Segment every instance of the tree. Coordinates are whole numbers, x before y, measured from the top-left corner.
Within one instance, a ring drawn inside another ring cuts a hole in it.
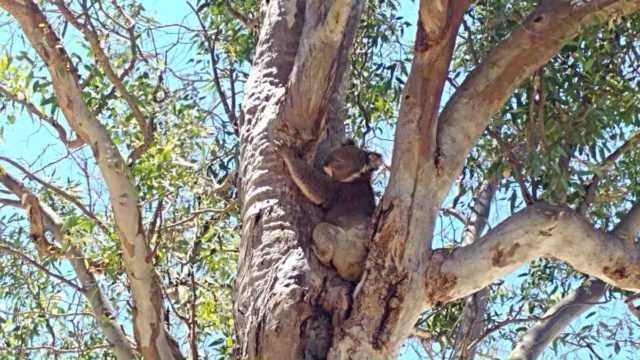
[[[577,270],[624,289],[636,290],[634,264],[637,254],[634,242],[598,231],[572,208],[538,201],[517,213],[475,243],[457,249],[432,249],[432,236],[440,205],[463,167],[465,159],[492,119],[516,87],[559,51],[561,46],[592,22],[636,11],[638,2],[541,2],[520,26],[492,49],[468,75],[439,113],[439,108],[458,31],[470,2],[421,2],[412,66],[403,93],[395,133],[394,152],[389,182],[373,221],[374,227],[365,273],[355,289],[341,283],[317,265],[309,250],[309,234],[317,216],[296,193],[269,146],[273,129],[284,124],[297,130],[303,139],[331,139],[341,132],[333,130],[338,99],[333,96],[344,78],[344,57],[352,42],[353,25],[361,13],[362,2],[306,2],[302,10],[285,1],[264,3],[265,15],[244,102],[245,118],[241,131],[241,194],[243,226],[235,312],[241,358],[298,358],[384,358],[392,355],[406,338],[423,310],[470,295],[539,256],[551,256],[568,263]],[[636,223],[633,209],[625,223]],[[285,181],[285,197],[278,182]]]
[[[494,334],[517,322],[531,325],[530,329],[511,329],[513,359],[534,359],[553,341],[572,341],[559,336],[565,327],[607,294],[620,298],[640,289],[638,180],[639,64],[640,0],[549,1],[419,1],[417,23],[408,25],[398,13],[398,1],[326,0],[214,1],[187,5],[195,21],[187,24],[158,24],[138,2],[0,1],[11,28],[27,45],[10,44],[0,56],[0,94],[11,123],[24,111],[53,129],[65,153],[62,159],[81,170],[60,185],[53,161],[36,166],[1,156],[0,182],[4,188],[0,203],[23,211],[9,213],[1,235],[16,240],[0,242],[0,280],[25,290],[0,293],[0,305],[16,309],[1,329],[7,354],[72,353],[82,357],[172,359],[230,355],[243,359],[311,359],[390,358],[410,336],[418,339],[427,355],[432,349],[454,358],[471,359]],[[315,165],[349,133],[363,142],[378,134],[393,133],[393,155],[374,218],[365,272],[357,284],[345,280],[318,261],[311,249],[311,234],[323,213],[300,193],[273,145],[283,128],[293,135],[305,160]],[[493,284],[529,263],[522,296]],[[497,225],[489,221],[492,199],[502,196],[510,214]],[[489,317],[499,300],[513,303],[503,322]],[[409,25],[417,29],[412,49],[404,49],[398,38]],[[575,345],[597,354],[588,339],[580,338]],[[438,235],[444,218],[457,223]],[[536,295],[543,294],[567,294],[562,300]],[[230,309],[234,264],[238,266]],[[175,59],[187,52],[186,66]],[[22,319],[35,312],[32,325]],[[160,35],[166,27],[178,35]],[[635,315],[634,296],[627,297]],[[73,309],[86,309],[80,318]]]

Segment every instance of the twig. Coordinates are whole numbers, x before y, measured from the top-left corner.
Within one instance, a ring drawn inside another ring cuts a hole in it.
[[[83,205],[76,197],[53,185],[40,178],[15,161],[4,156],[0,156],[0,160],[7,162],[21,171],[30,179],[38,183],[73,204],[86,216],[106,234],[109,235],[109,230],[107,226],[98,219],[96,215]]]
[[[581,215],[587,212],[589,206],[593,203],[595,196],[601,177],[598,173],[601,173],[606,171],[624,154],[629,151],[639,143],[640,143],[640,131],[635,133],[627,139],[627,141],[615,150],[600,163],[590,183],[586,186],[584,199],[579,206],[578,211]]]
[[[515,177],[521,190],[522,195],[525,201],[528,205],[533,204],[535,200],[527,188],[522,175],[521,166],[520,162],[517,159],[512,149],[512,145],[504,141],[498,133],[493,130],[488,129],[488,132],[491,137],[495,139],[498,144],[506,154],[507,160],[510,164],[515,172]]]
[[[12,93],[0,84],[0,94],[12,101],[23,106],[27,111],[51,126],[57,132],[60,139],[65,145],[71,149],[77,148],[83,145],[84,141],[79,137],[77,137],[73,140],[69,140],[66,131],[62,125],[52,117],[49,116],[40,111],[35,105],[24,98]]]
[[[73,282],[57,274],[52,272],[44,266],[34,259],[17,249],[12,246],[2,243],[0,246],[0,250],[11,253],[18,256],[35,267],[42,271],[46,274],[62,282],[76,290],[80,292],[84,292],[84,290]]]
[[[204,35],[205,42],[209,51],[212,71],[214,79],[214,84],[224,110],[232,123],[236,124],[236,115],[231,109],[227,100],[227,96],[222,88],[220,79],[217,68],[217,60],[215,54],[215,36],[213,41],[209,36],[207,28],[202,19],[198,10],[189,2],[187,2],[188,6],[192,9],[196,16]]]
[[[126,102],[130,108],[143,134],[143,144],[134,150],[129,158],[129,163],[132,164],[150,147],[153,142],[153,128],[147,121],[135,98],[126,88],[120,77],[116,74],[107,55],[100,45],[99,35],[93,27],[87,14],[85,24],[80,23],[77,18],[65,4],[63,0],[55,0],[54,2],[66,20],[82,33],[90,45],[95,55],[96,60],[111,83]]]

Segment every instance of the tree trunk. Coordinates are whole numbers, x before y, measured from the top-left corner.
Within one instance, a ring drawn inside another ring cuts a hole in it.
[[[413,328],[416,319],[425,308],[470,295],[535,257],[557,255],[577,268],[626,289],[640,289],[636,268],[623,267],[640,259],[640,250],[593,230],[592,226],[566,208],[537,204],[517,214],[477,242],[455,250],[431,248],[433,226],[442,201],[463,166],[465,157],[514,88],[544,63],[583,26],[613,13],[635,11],[640,4],[603,0],[575,6],[568,1],[543,1],[519,29],[506,37],[466,79],[439,116],[442,92],[460,24],[471,1],[421,1],[413,65],[405,86],[397,124],[390,181],[372,221],[374,230],[364,273],[358,284],[347,283],[317,261],[310,249],[311,231],[320,218],[320,210],[309,203],[292,183],[282,161],[272,146],[275,132],[290,130],[308,162],[315,161],[322,144],[334,143],[341,133],[340,117],[332,113],[345,69],[346,59],[363,6],[364,0],[272,0],[262,2],[260,35],[251,74],[245,86],[244,120],[240,125],[240,190],[242,229],[234,308],[236,341],[235,357],[245,359],[386,359],[392,357]],[[561,246],[578,232],[585,236],[580,245],[589,250],[589,257]],[[605,268],[591,266],[587,260],[597,258]],[[603,252],[605,240],[610,250]]]
[[[300,132],[301,147],[307,151],[306,157],[310,162],[319,157],[344,136],[342,109],[342,84],[348,61],[349,51],[364,3],[360,1],[302,1],[281,0],[263,3],[261,11],[265,15],[251,75],[245,87],[244,120],[241,124],[240,191],[243,224],[240,248],[239,267],[234,300],[236,339],[235,357],[245,359],[326,359],[335,327],[344,319],[354,285],[339,278],[335,272],[321,265],[311,250],[311,234],[314,226],[321,218],[320,209],[307,201],[291,181],[283,161],[274,151],[272,144],[274,132],[288,127]]]

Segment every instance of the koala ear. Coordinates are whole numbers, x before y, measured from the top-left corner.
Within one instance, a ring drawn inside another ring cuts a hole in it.
[[[351,138],[346,138],[342,143],[341,145],[344,146],[355,146],[355,141]]]

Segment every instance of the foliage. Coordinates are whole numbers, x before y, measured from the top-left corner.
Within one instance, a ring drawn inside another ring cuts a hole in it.
[[[130,0],[122,2],[72,2],[71,10],[88,15],[114,68],[142,111],[153,123],[153,144],[128,168],[137,188],[156,264],[167,300],[167,321],[186,354],[195,323],[196,347],[203,358],[226,357],[233,346],[232,292],[238,254],[239,228],[238,195],[234,185],[237,170],[238,134],[243,90],[253,58],[261,17],[256,0],[198,2],[170,7],[182,11],[183,21],[146,7],[147,2]],[[633,146],[610,162],[611,154],[640,130],[640,16],[612,19],[608,26],[588,29],[563,47],[560,53],[516,90],[468,158],[464,173],[445,206],[470,216],[475,191],[484,179],[500,179],[490,226],[524,206],[527,201],[545,200],[579,208],[587,195],[590,182],[597,176],[600,184],[585,212],[602,230],[610,230],[640,193],[640,152]],[[115,306],[120,324],[130,324],[132,310],[109,198],[88,146],[67,150],[51,127],[40,122],[49,118],[67,128],[44,66],[24,40],[15,22],[3,13],[0,19],[5,34],[0,34],[0,76],[0,131],[5,143],[0,149],[29,169],[28,174],[0,159],[0,166],[19,178],[61,217],[66,242],[78,245],[97,268],[101,288]],[[24,212],[4,203],[0,209],[0,359],[22,357],[100,359],[113,358],[83,296],[26,260],[33,257],[49,272],[75,281],[70,264],[62,258],[37,258]],[[346,100],[346,120],[349,133],[363,143],[390,138],[410,63],[414,28],[404,2],[397,0],[368,0],[352,52]],[[502,358],[524,330],[581,281],[583,276],[552,260],[537,260],[512,278],[491,287],[491,298],[481,352]],[[79,31],[65,21],[53,4],[42,5],[63,41],[82,80],[84,98],[124,154],[129,155],[146,142],[129,104],[117,91]],[[455,89],[484,56],[524,20],[537,1],[481,0],[467,13],[450,69],[448,91]],[[587,354],[591,345],[610,354],[632,353],[634,329],[621,321],[622,311],[605,317],[601,308],[593,308],[599,316],[587,315],[582,324],[559,337],[549,352]],[[463,305],[458,302],[424,313],[417,326],[434,336],[418,352],[428,359],[437,348],[439,357],[450,354],[455,343],[454,332]],[[439,243],[448,246],[462,242],[462,227],[453,216],[441,216]],[[626,294],[611,290],[604,302],[614,304]],[[28,138],[28,148],[18,148],[15,137]],[[6,194],[0,191],[3,200],[15,200]],[[76,199],[87,211],[68,200]]]

